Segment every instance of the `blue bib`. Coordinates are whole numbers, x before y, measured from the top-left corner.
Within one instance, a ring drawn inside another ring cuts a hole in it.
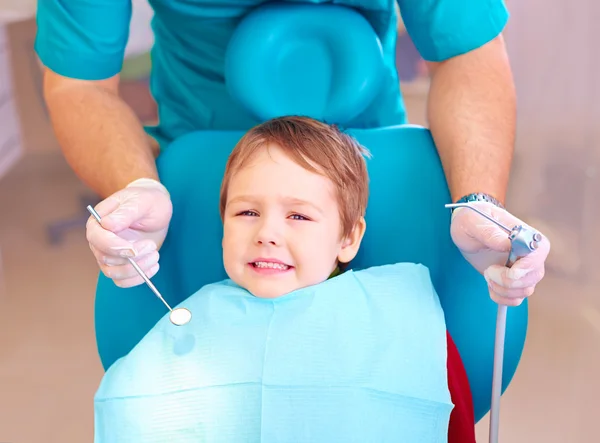
[[[276,299],[259,299],[229,280],[205,286],[181,304],[192,312],[193,320],[184,327],[173,326],[165,315],[132,351],[108,369],[95,396],[95,443],[205,442],[265,442],[357,443],[408,442],[445,443],[452,404],[447,381],[447,346],[444,316],[426,268],[420,265],[398,264],[347,272],[321,284],[301,289]]]

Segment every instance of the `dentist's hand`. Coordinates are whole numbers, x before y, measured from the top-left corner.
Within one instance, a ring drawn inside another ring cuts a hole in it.
[[[114,281],[116,285],[124,288],[140,285],[144,281],[137,273],[126,257],[132,257],[151,279],[158,271],[159,250],[165,240],[172,214],[172,205],[169,193],[163,185],[155,180],[143,178],[130,183],[127,187],[115,193],[98,204],[95,208],[102,220],[102,226],[91,216],[86,225],[86,236],[92,251],[103,273]]]
[[[475,212],[467,208],[456,208],[452,214],[451,231],[452,239],[463,255],[478,271],[484,275],[489,287],[491,298],[497,303],[512,306],[519,306],[525,298],[533,294],[536,286],[545,275],[545,262],[550,250],[550,241],[540,232],[542,238],[537,249],[519,260],[509,269],[505,265],[511,245],[507,233],[496,225]],[[472,205],[509,228],[518,225],[529,226],[505,210],[486,202],[473,202]]]

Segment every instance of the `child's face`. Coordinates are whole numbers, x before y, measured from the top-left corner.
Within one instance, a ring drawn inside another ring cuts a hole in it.
[[[341,239],[341,221],[334,185],[327,177],[311,172],[296,164],[277,145],[269,145],[268,149],[261,149],[244,168],[236,172],[231,178],[228,189],[224,220],[223,252],[225,269],[231,279],[257,297],[274,298],[304,287],[325,281],[337,265],[338,261],[348,262],[355,256],[361,241],[365,226],[362,220],[349,238]]]

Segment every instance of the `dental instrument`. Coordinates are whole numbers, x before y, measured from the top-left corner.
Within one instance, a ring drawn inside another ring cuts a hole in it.
[[[128,257],[129,262],[143,279],[147,285],[153,292],[163,303],[170,310],[169,318],[172,324],[179,326],[189,323],[192,317],[191,312],[185,308],[180,308],[172,309],[171,307],[157,289],[146,274],[132,258]],[[100,216],[91,205],[87,205],[87,209],[100,225],[101,223],[101,218]]]
[[[489,443],[498,443],[499,423],[499,412],[502,383],[502,377],[506,324],[507,306],[499,304],[496,323],[492,387],[489,435]],[[511,243],[510,253],[505,266],[511,268],[517,260],[529,254],[537,249],[542,238],[540,233],[522,225],[517,225],[511,228],[504,225],[485,213],[467,203],[457,203],[453,204],[445,204],[446,208],[455,208],[462,207],[471,209],[495,224],[506,232]]]

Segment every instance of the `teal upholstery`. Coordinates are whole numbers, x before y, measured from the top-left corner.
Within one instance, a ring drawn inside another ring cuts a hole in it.
[[[397,262],[422,263],[428,267],[443,307],[448,327],[464,362],[472,391],[477,421],[487,413],[490,403],[496,306],[490,299],[485,280],[466,262],[452,242],[449,229],[450,213],[443,205],[451,200],[438,154],[428,129],[409,125],[347,130],[373,153],[368,165],[371,182],[371,194],[366,216],[368,228],[360,252],[351,265],[355,269]],[[181,137],[162,152],[157,161],[160,178],[171,193],[174,210],[169,232],[161,251],[161,271],[152,279],[171,305],[176,305],[204,285],[226,278],[222,262],[221,238],[222,228],[219,213],[219,189],[227,157],[245,131],[197,131]],[[128,353],[166,312],[164,305],[144,286],[121,290],[100,273],[97,290],[95,312],[97,343],[103,366],[107,369],[116,360]],[[296,111],[297,96],[283,93],[276,108],[270,113],[262,102],[253,109],[250,97],[260,100],[262,90],[269,101],[274,99],[277,88],[286,88],[288,78],[280,78],[278,84],[253,81],[261,72],[252,63],[262,64],[262,57],[252,58],[252,54],[266,49],[252,35],[234,35],[231,54],[244,58],[248,69],[255,76],[235,77],[231,95],[246,88],[256,88],[241,99],[250,110],[263,119],[280,115],[301,113],[342,124],[357,116],[356,112],[343,113],[334,101],[343,99],[342,95],[331,93],[328,101],[303,102]],[[527,302],[518,307],[509,309],[506,336],[503,389],[507,387],[517,368],[524,345],[527,325]],[[377,68],[357,69],[347,76],[339,75],[347,71],[334,69],[338,61],[328,48],[344,47],[345,42],[316,27],[308,46],[296,45],[290,50],[307,57],[321,41],[320,55],[329,59],[319,66],[334,66],[330,73],[339,82],[355,82],[355,75],[364,75],[366,85],[377,75]],[[367,25],[354,28],[364,42],[355,56],[359,59],[376,60],[377,37]],[[310,14],[301,15],[293,6],[279,9],[277,23],[310,19]],[[358,92],[351,104],[368,106],[373,93],[366,87]],[[361,20],[352,11],[339,7],[339,20]],[[273,73],[286,64],[286,57],[271,56]],[[298,83],[303,82],[302,67],[297,65],[291,78]],[[263,21],[260,30],[268,42],[269,28]],[[253,34],[257,28],[240,26],[240,32]],[[244,51],[235,47],[251,41],[253,46]],[[313,13],[324,6],[313,5]]]

